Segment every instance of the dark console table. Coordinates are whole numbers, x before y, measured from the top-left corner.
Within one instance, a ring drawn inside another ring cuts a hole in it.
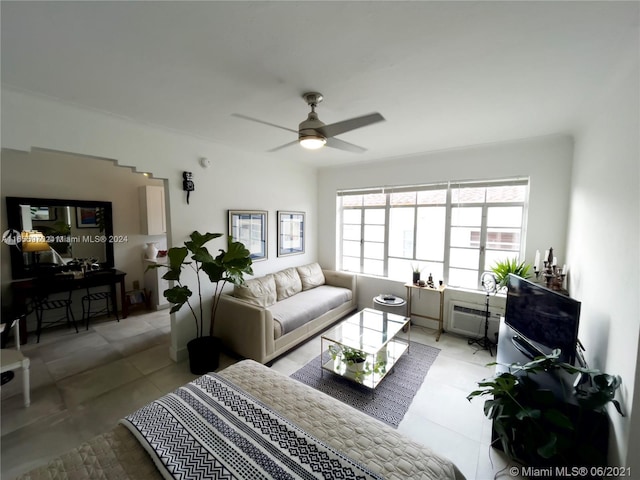
[[[60,284],[64,283],[66,290],[71,284],[71,289],[77,290],[101,286],[110,286],[113,303],[113,305],[117,305],[116,298],[119,283],[119,293],[121,304],[121,315],[123,319],[128,317],[128,304],[126,300],[125,289],[125,279],[126,273],[116,269],[108,269],[99,275],[79,276],[64,282],[57,283],[56,279],[69,278],[68,273],[63,277],[59,274],[46,275],[46,284],[51,293],[56,293],[61,291]],[[12,282],[12,288],[14,308],[23,311],[28,311],[28,305],[33,295],[37,277],[25,279]],[[26,327],[26,322],[21,322],[20,327],[20,335],[23,343],[26,343],[27,336]]]
[[[585,410],[580,407],[575,397],[574,390],[574,383],[576,376],[560,370],[547,373],[538,373],[529,376],[542,388],[550,390],[559,402],[554,406],[572,420],[576,426],[576,438],[583,442],[583,452],[588,450],[594,452],[589,461],[597,462],[598,458],[606,460],[608,445],[608,438],[609,422],[606,414],[589,410]],[[516,332],[506,325],[503,317],[500,322],[496,360],[499,364],[526,363],[532,360],[533,352],[530,357],[526,355],[512,342]],[[496,433],[492,430],[492,440],[494,447],[501,448]],[[580,454],[573,465],[580,466],[584,465],[584,455]],[[496,374],[509,370],[506,366],[496,365]],[[588,475],[583,478],[600,478],[596,476],[592,476]]]

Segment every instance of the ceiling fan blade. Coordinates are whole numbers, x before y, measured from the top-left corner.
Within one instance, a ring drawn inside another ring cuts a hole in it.
[[[294,141],[290,142],[280,146],[274,148],[267,151],[268,152],[274,152],[282,149],[299,143],[298,139]]]
[[[255,122],[263,124],[295,133],[297,136],[298,132],[299,131],[285,127],[275,124],[258,119],[250,117],[245,115],[234,113],[230,114],[236,117]]]
[[[372,113],[370,114],[353,118],[327,125],[316,129],[318,131],[328,138],[362,127],[385,120],[381,114],[377,113]]]
[[[354,153],[362,153],[366,151],[366,149],[357,145],[332,137],[327,138],[326,146],[343,150],[348,151]]]

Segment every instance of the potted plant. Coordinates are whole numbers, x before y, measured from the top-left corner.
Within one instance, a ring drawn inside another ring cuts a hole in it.
[[[412,270],[412,284],[416,284],[420,281],[422,269],[419,264],[413,264],[412,262],[411,266]]]
[[[518,263],[516,259],[508,258],[504,260],[496,262],[491,268],[492,271],[495,277],[497,288],[499,290],[507,287],[508,280],[508,276],[510,273],[526,279],[530,277],[529,272],[531,267],[524,262]]]
[[[222,236],[222,233],[205,233],[204,235],[195,230],[190,236],[190,240],[185,242],[183,247],[173,247],[168,250],[168,264],[152,264],[149,268],[165,267],[169,269],[161,278],[175,282],[174,286],[164,291],[163,294],[172,305],[170,313],[177,312],[186,304],[194,319],[196,330],[196,337],[187,343],[191,373],[202,374],[215,370],[218,366],[221,341],[213,335],[214,322],[221,294],[227,282],[234,284],[244,284],[244,274],[253,274],[249,250],[240,242],[234,242],[229,236],[227,242],[227,250],[219,249],[219,254],[214,258],[204,245],[209,241]],[[206,274],[210,282],[214,284],[214,291],[208,335],[204,333],[204,314],[202,298],[202,273]],[[193,305],[191,299],[193,292],[182,281],[182,271],[186,266],[196,272],[198,300],[198,305]]]
[[[481,388],[470,393],[466,398],[471,401],[474,397],[489,396],[484,405],[484,413],[493,423],[493,443],[497,443],[510,458],[526,465],[538,467],[577,465],[605,465],[606,433],[607,418],[603,413],[607,403],[611,402],[622,416],[619,402],[614,399],[615,393],[621,382],[620,377],[604,374],[598,371],[574,366],[560,361],[560,350],[555,350],[549,355],[541,356],[523,365],[519,364],[504,365],[509,370],[477,383]],[[551,390],[541,387],[535,378],[536,374],[544,372],[555,374],[561,371],[571,374],[581,374],[580,381],[574,393],[577,405],[558,400]]]
[[[355,371],[362,370],[364,367],[364,363],[367,359],[367,355],[364,351],[357,349],[345,346],[335,344],[329,346],[329,351],[333,360],[340,359],[344,362],[348,370]]]

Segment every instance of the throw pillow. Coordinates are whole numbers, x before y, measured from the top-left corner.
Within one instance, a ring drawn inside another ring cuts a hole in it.
[[[260,277],[246,281],[244,285],[235,285],[234,288],[233,296],[241,299],[256,306],[267,307],[272,305],[276,302],[277,296],[275,279],[273,275],[265,275],[267,276]]]
[[[293,267],[274,273],[277,295],[277,301],[285,299],[302,291],[302,284],[296,268]]]
[[[314,263],[298,267],[297,268],[298,273],[301,280],[302,286],[303,291],[311,289],[321,285],[325,284],[325,278],[321,268],[318,263]]]

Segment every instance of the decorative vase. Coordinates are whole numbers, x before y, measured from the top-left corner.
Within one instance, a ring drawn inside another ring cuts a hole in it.
[[[413,272],[413,279],[412,283],[415,284],[417,284],[420,280],[421,275],[420,272]]]
[[[158,253],[157,242],[149,242],[151,243],[147,243],[147,246],[145,250],[145,254],[146,258],[152,260],[156,259]]]
[[[217,369],[219,364],[219,355],[222,343],[220,338],[208,336],[204,336],[193,339],[187,343],[191,373],[198,375],[202,375],[206,373],[211,372]]]

